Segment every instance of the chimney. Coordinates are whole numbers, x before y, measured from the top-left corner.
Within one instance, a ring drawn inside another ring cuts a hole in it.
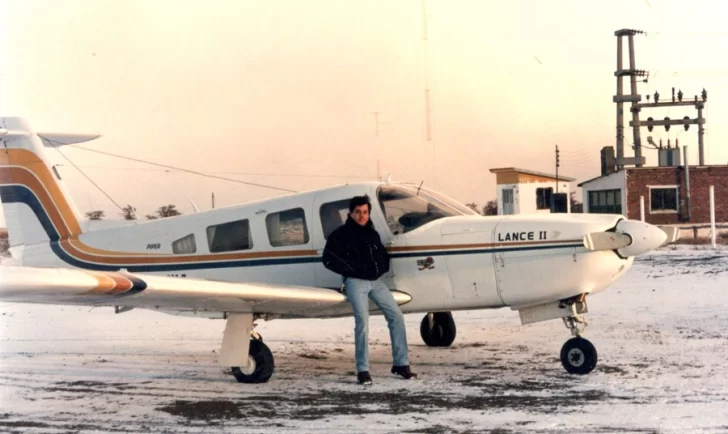
[[[616,160],[614,147],[610,146],[606,146],[601,149],[600,153],[601,159],[601,176],[605,176],[616,172]]]

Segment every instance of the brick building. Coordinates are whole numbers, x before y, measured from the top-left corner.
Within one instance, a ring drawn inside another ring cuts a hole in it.
[[[641,216],[641,201],[644,201],[644,216],[646,222],[659,225],[680,224],[704,224],[710,222],[709,186],[714,186],[715,211],[715,222],[728,222],[728,165],[689,166],[686,174],[685,166],[647,167],[638,168],[630,167],[582,182],[584,212],[595,213],[613,213],[625,215],[629,219],[639,220]],[[689,182],[689,200],[685,193]]]

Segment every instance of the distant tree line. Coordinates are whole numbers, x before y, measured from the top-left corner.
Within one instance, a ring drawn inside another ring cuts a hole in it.
[[[151,220],[180,215],[182,214],[173,203],[168,205],[160,206],[155,212],[154,214],[148,214],[144,217],[148,220]],[[136,208],[131,205],[124,206],[120,214],[124,220],[136,220],[138,217],[136,212]],[[84,213],[89,220],[103,220],[105,216],[105,212],[101,210],[95,210]]]

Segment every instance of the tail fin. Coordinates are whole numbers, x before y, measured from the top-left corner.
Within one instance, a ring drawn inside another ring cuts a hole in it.
[[[34,133],[23,118],[0,118],[0,196],[7,225],[9,238],[11,246],[28,245],[78,236],[81,232],[80,223],[80,214],[71,199],[65,184],[47,156],[45,148],[87,141],[100,137],[96,135],[79,135],[44,133]]]

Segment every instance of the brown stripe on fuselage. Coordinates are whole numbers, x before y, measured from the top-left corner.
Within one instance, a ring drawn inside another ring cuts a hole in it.
[[[465,244],[431,245],[400,246],[394,247],[390,247],[388,250],[393,253],[402,252],[421,251],[438,251],[453,250],[476,249],[517,246],[532,245],[534,246],[555,244],[581,242],[581,240],[547,240],[545,241],[532,241],[489,243]]]

